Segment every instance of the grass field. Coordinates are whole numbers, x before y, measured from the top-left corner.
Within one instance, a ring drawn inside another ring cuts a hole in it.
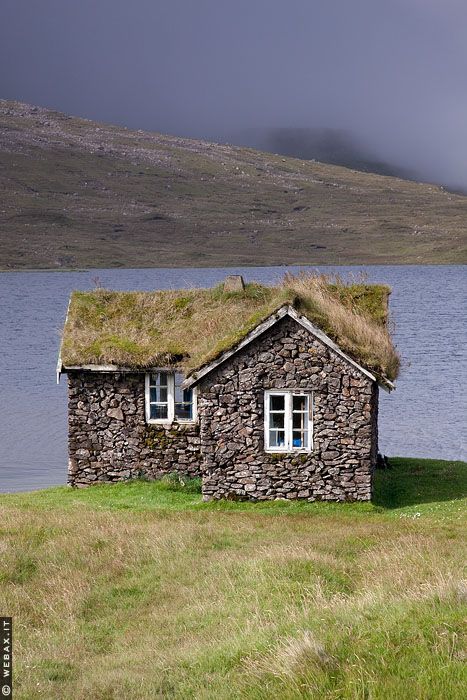
[[[0,99],[0,189],[2,196],[0,211],[0,270],[136,267],[158,267],[308,264],[459,264],[467,262],[467,197],[438,187],[245,148],[128,129],[69,116],[50,110]]]
[[[0,496],[0,610],[14,617],[16,698],[119,700],[159,698],[196,699],[344,698],[376,700],[445,700],[465,697],[466,663],[465,627],[467,588],[461,568],[465,557],[467,487],[466,463],[401,458],[390,460],[394,468],[377,474],[374,504],[332,504],[277,501],[265,503],[202,502],[196,483],[138,482],[78,490],[59,487],[31,493]]]

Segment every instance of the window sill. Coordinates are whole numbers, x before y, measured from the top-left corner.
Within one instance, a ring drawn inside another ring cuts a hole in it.
[[[169,420],[171,419],[163,420],[149,419],[145,421],[149,425],[156,425],[165,426],[169,427],[173,425],[188,426],[193,426],[198,424],[198,420],[196,419],[190,421],[186,420]]]
[[[266,454],[279,455],[284,455],[307,454],[312,454],[313,450],[304,448],[288,449],[287,448],[281,449],[278,448],[272,449],[265,448],[264,451]]]

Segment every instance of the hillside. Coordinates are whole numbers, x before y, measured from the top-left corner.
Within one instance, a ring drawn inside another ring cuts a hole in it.
[[[0,101],[0,269],[95,267],[203,266],[300,264],[467,263],[467,198],[433,186],[351,170],[341,167],[283,157],[249,149],[139,131],[98,123],[15,102]]]
[[[408,171],[396,163],[390,163],[383,160],[372,153],[370,149],[360,142],[353,133],[333,128],[295,128],[279,127],[277,128],[250,129],[239,132],[238,137],[230,140],[256,149],[307,160],[314,160],[329,164],[342,166],[360,171],[396,177],[411,180],[418,180],[413,172]]]

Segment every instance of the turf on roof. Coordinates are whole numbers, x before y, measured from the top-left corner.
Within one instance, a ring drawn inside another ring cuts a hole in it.
[[[250,282],[242,292],[224,292],[223,284],[208,289],[144,292],[122,292],[99,289],[89,292],[73,291],[62,339],[61,358],[64,367],[92,364],[111,364],[134,368],[177,366],[188,374],[216,358],[220,353],[236,344],[263,320],[285,304],[289,304],[315,324],[336,341],[340,347],[362,365],[389,379],[395,379],[400,362],[386,327],[389,288],[385,285],[349,284],[317,276],[303,275],[285,275],[283,282],[274,288]]]

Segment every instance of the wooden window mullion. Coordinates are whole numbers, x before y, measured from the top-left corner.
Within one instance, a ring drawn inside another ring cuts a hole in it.
[[[174,418],[175,410],[175,373],[168,373],[167,377],[167,381],[168,417],[169,422],[173,422]]]

